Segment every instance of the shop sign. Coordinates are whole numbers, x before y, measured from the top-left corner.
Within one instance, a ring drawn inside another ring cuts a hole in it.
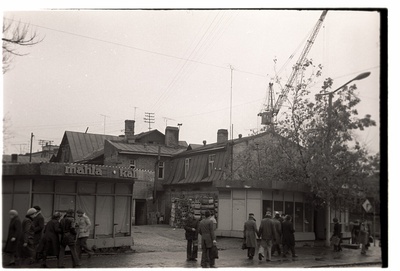
[[[66,166],[65,169],[65,174],[78,175],[83,175],[102,176],[103,174],[102,169],[93,165],[74,165],[70,166]]]

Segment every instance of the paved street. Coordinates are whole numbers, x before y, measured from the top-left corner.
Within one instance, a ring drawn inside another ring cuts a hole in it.
[[[186,243],[184,239],[184,230],[172,228],[166,225],[155,225],[151,226],[137,226],[133,227],[134,235],[135,239],[134,252],[129,252],[111,255],[104,254],[95,256],[89,259],[85,255],[82,261],[82,268],[108,268],[141,267],[180,267],[195,268],[200,267],[200,262],[201,252],[197,262],[186,262]],[[256,259],[252,260],[248,260],[246,256],[246,251],[241,250],[241,239],[233,238],[218,238],[219,258],[216,262],[218,267],[314,267],[335,266],[339,267],[356,266],[373,266],[380,267],[381,257],[381,252],[379,246],[371,247],[366,256],[360,255],[360,250],[348,249],[344,248],[342,252],[335,253],[330,249],[322,247],[307,247],[297,248],[297,253],[299,257],[294,260],[290,257],[284,260],[277,257],[273,257],[273,261],[269,263]],[[56,267],[56,260],[51,260],[48,264],[50,268]],[[72,267],[70,257],[66,262],[68,267]]]

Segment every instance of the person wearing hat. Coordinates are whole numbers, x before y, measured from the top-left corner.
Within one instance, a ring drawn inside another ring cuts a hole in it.
[[[280,214],[279,212],[275,212],[275,215],[273,219],[275,229],[277,237],[273,244],[271,254],[273,256],[275,252],[276,250],[277,252],[280,257],[281,253],[281,244],[282,234],[281,225],[283,221],[281,219]]]
[[[334,251],[337,252],[342,251],[341,245],[341,226],[339,223],[337,217],[333,218],[334,226],[333,234],[331,238],[332,243],[333,241],[334,247]]]
[[[27,210],[27,212],[25,218],[22,223],[22,229],[21,236],[19,242],[19,255],[21,258],[22,264],[26,258],[27,259],[28,259],[30,265],[34,263],[35,263],[36,252],[34,242],[34,237],[35,233],[34,231],[33,220],[37,212],[37,210],[33,208],[31,208]]]
[[[210,267],[213,268],[215,267],[215,258],[210,256],[212,247],[216,245],[216,239],[215,235],[213,222],[210,219],[210,211],[206,209],[205,214],[205,218],[199,222],[199,233],[202,237],[202,251],[201,266],[204,268]]]
[[[10,221],[8,235],[5,248],[5,253],[9,255],[9,261],[8,266],[15,266],[15,259],[16,261],[18,242],[22,232],[21,227],[21,222],[19,218],[18,213],[16,210],[11,210],[9,211]]]
[[[286,221],[282,222],[282,236],[283,254],[284,259],[290,249],[292,256],[294,258],[298,256],[295,253],[295,241],[294,232],[295,232],[292,221],[290,220],[292,219],[290,215],[286,215],[284,220]]]
[[[199,222],[194,216],[192,212],[188,212],[188,217],[186,221],[184,229],[185,229],[185,237],[187,241],[187,261],[196,261],[198,254],[198,230]]]
[[[41,251],[43,255],[43,261],[41,266],[44,268],[48,267],[47,266],[47,256],[55,256],[59,259],[60,247],[60,243],[59,239],[61,231],[59,221],[61,217],[61,213],[57,212],[53,214],[52,218],[46,225],[44,230],[44,234],[42,240],[41,247],[43,248]]]
[[[74,210],[69,209],[61,220],[60,222],[61,234],[61,241],[60,252],[58,262],[58,267],[61,268],[65,267],[64,264],[64,259],[66,247],[68,246],[71,252],[73,268],[81,266],[77,252],[76,245],[77,231],[75,225]]]
[[[33,220],[34,238],[34,243],[36,251],[39,252],[39,244],[42,238],[44,227],[44,218],[42,214],[41,213],[41,208],[38,206],[34,206],[33,208],[37,211],[35,217],[34,216]],[[36,253],[36,259],[37,261],[39,257],[38,256],[39,253]]]
[[[77,244],[77,253],[80,260],[81,258],[82,250],[88,253],[88,257],[90,258],[94,253],[90,248],[89,250],[87,243],[87,239],[89,238],[90,232],[91,222],[89,218],[81,209],[77,210],[77,216],[78,214],[77,223],[79,228]]]
[[[273,242],[278,238],[272,218],[271,212],[267,211],[264,219],[262,219],[259,229],[258,234],[259,238],[261,238],[261,242],[259,252],[259,260],[263,260],[261,259],[266,256],[264,256],[264,251],[266,248],[267,252],[266,262],[267,260],[267,262],[271,261],[271,253]]]
[[[244,243],[247,248],[247,255],[250,260],[252,260],[255,254],[255,249],[257,245],[257,242],[256,237],[258,234],[257,226],[256,224],[256,220],[253,213],[249,213],[248,219],[244,224]]]

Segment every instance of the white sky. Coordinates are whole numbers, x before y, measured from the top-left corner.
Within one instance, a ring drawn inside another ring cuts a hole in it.
[[[281,74],[286,79],[304,45],[304,41],[319,18],[321,11],[269,10],[148,10],[108,11],[30,11],[4,12],[6,18],[30,24],[44,40],[39,44],[20,52],[29,52],[28,56],[15,58],[12,69],[4,75],[4,112],[10,115],[14,138],[7,147],[8,152],[19,152],[20,144],[29,143],[31,131],[35,136],[34,150],[39,148],[37,144],[39,139],[52,140],[58,145],[65,130],[85,131],[88,126],[91,133],[104,133],[104,115],[106,115],[106,134],[123,134],[124,119],[132,119],[136,108],[136,133],[147,131],[147,124],[143,123],[144,112],[155,112],[156,122],[152,127],[165,132],[165,118],[170,118],[168,125],[183,124],[179,138],[190,143],[215,142],[217,130],[221,128],[229,129],[230,65],[234,66],[233,83],[233,113],[234,138],[239,134],[248,135],[251,129],[260,128],[260,119],[257,115],[265,98],[267,86],[274,71],[273,58],[278,58],[278,69],[300,47],[293,59]],[[371,71],[371,76],[357,83],[361,102],[359,108],[360,117],[368,113],[379,123],[379,16],[377,12],[357,11],[338,11],[330,10],[308,56],[324,66],[324,75],[315,87],[317,92],[325,77],[334,78],[334,86],[339,86],[364,71]],[[374,127],[360,134],[359,140],[368,146],[371,152],[377,152],[379,148],[379,127]]]

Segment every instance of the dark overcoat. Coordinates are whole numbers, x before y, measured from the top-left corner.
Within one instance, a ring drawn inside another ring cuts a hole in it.
[[[74,217],[66,215],[60,222],[61,234],[61,243],[63,246],[76,245],[77,233],[75,226],[75,221]]]
[[[209,219],[211,218],[206,218],[199,222],[199,233],[202,237],[202,247],[204,246],[207,248],[212,248],[213,244],[213,240],[217,240],[215,238],[214,227],[213,222]]]
[[[281,244],[282,234],[281,223],[277,218],[273,218],[275,219],[271,219],[273,220],[273,225],[274,223],[276,237],[274,241],[275,241],[275,244]]]
[[[188,218],[188,220],[187,220],[184,228],[185,230],[185,236],[186,240],[198,240],[198,233],[199,221],[195,218]],[[192,230],[194,227],[195,231]]]
[[[9,227],[8,235],[5,248],[5,252],[8,253],[13,253],[17,252],[19,238],[20,238],[22,231],[22,227],[20,219],[18,216],[16,216],[12,218],[10,222]],[[15,241],[11,241],[12,238],[15,238]]]
[[[34,232],[33,221],[31,217],[27,216],[26,216],[22,223],[22,229],[20,238],[18,244],[18,252],[20,256],[24,258],[27,257],[31,257],[34,252]],[[27,247],[22,246],[25,242],[27,245]]]
[[[290,221],[285,220],[282,224],[282,244],[285,245],[289,246],[293,246],[295,245],[295,241],[294,234],[295,231],[293,227],[293,223]]]
[[[263,240],[269,240],[273,241],[277,239],[277,237],[278,237],[275,229],[273,220],[271,218],[267,217],[267,218],[262,219],[259,229],[258,233],[259,237]]]
[[[34,244],[39,244],[40,240],[41,240],[44,227],[44,218],[40,212],[36,217],[33,218],[33,222],[34,236]]]
[[[256,247],[257,245],[256,235],[258,235],[258,231],[257,229],[256,222],[252,219],[248,219],[244,224],[244,235],[246,247],[251,248]]]
[[[56,219],[51,219],[53,220],[49,221],[45,227],[44,234],[42,240],[41,246],[43,246],[43,250],[42,250],[46,255],[51,256],[58,256],[60,251],[60,236],[61,230],[59,221]]]

